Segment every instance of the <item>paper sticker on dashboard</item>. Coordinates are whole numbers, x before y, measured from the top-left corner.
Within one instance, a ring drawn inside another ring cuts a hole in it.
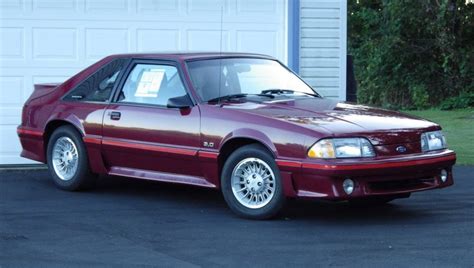
[[[144,71],[137,87],[137,89],[135,93],[135,97],[157,97],[164,76],[165,70],[161,69],[151,69],[147,71]]]

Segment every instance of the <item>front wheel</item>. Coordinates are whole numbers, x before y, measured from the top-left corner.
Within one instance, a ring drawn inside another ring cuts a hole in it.
[[[280,174],[274,159],[263,146],[256,144],[252,144],[241,147],[231,154],[225,163],[222,172],[221,179],[221,183],[223,195],[228,205],[233,212],[242,217],[253,219],[266,219],[275,216],[281,209],[285,200],[283,193]]]
[[[47,151],[47,163],[55,184],[60,188],[66,190],[73,191],[88,188],[95,182],[95,175],[92,174],[89,169],[87,153],[80,134],[71,126],[63,126],[54,131],[49,140]]]

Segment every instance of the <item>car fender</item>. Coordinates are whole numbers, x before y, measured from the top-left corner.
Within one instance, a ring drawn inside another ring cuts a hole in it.
[[[54,111],[50,116],[46,122],[44,132],[52,121],[62,121],[69,124],[73,125],[79,133],[83,136],[85,136],[85,132],[84,127],[80,119],[75,115],[70,113],[66,114],[62,112],[58,112]]]
[[[271,152],[273,156],[276,160],[278,156],[278,152],[275,146],[268,136],[262,132],[254,129],[242,128],[243,129],[238,129],[228,134],[222,141],[219,147],[219,151],[228,142],[234,139],[241,138],[251,139],[256,141],[262,144]],[[293,185],[292,173],[280,170],[280,173],[282,181],[283,191],[286,197],[292,197],[297,196]]]
[[[85,143],[86,148],[89,161],[89,166],[92,172],[98,174],[103,174],[107,173],[107,171],[104,160],[101,153],[101,143],[91,143],[85,142],[86,133],[84,125],[82,120],[77,116],[71,113],[60,111],[59,112],[57,108],[50,116],[47,121],[45,125],[45,132],[50,123],[57,121],[61,121],[67,123],[71,125],[79,132],[83,139]]]
[[[234,139],[239,138],[243,138],[255,140],[259,142],[265,146],[272,154],[273,157],[275,158],[279,155],[275,146],[268,136],[262,132],[254,129],[246,128],[241,128],[233,131],[224,137],[221,142],[219,146],[219,151],[223,148],[226,143]]]

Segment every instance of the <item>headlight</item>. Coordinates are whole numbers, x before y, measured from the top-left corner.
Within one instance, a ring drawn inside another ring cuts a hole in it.
[[[433,132],[428,132],[422,133],[421,138],[421,147],[423,152],[434,150],[444,149],[447,147],[446,140],[442,132],[443,131],[431,131]]]
[[[367,139],[363,138],[335,138],[333,139],[324,139],[319,141],[311,147],[308,152],[308,156],[312,158],[339,158],[362,157],[374,157],[375,153],[373,148],[371,144]]]

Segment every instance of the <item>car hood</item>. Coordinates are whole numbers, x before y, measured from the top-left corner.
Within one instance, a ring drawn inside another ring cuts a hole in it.
[[[302,99],[262,102],[258,103],[252,102],[229,103],[223,107],[233,109],[238,109],[246,113],[250,113],[285,121],[321,132],[326,136],[348,136],[359,134],[367,136],[375,143],[381,144],[419,141],[419,135],[424,131],[438,129],[440,128],[437,124],[420,118],[393,111],[361,105],[354,104],[327,99],[317,98],[306,98]]]

